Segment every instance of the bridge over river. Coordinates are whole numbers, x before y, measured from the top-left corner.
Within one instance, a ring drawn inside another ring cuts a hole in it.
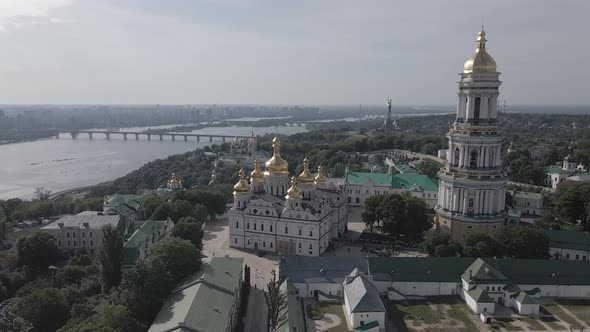
[[[110,140],[111,136],[122,136],[124,140],[128,140],[129,135],[137,141],[141,137],[145,138],[149,141],[154,137],[159,138],[160,141],[163,141],[165,136],[170,136],[173,142],[178,138],[182,138],[187,141],[191,138],[196,138],[197,143],[201,141],[201,138],[208,139],[210,143],[215,138],[220,139],[224,142],[229,139],[239,138],[237,139],[249,138],[249,136],[237,135],[213,134],[178,133],[160,133],[138,132],[105,131],[101,130],[76,130],[78,131],[61,132],[57,132],[56,138],[60,138],[60,134],[69,134],[74,139],[81,135],[87,135],[89,139],[93,140],[93,135],[100,134],[104,135],[106,140]]]

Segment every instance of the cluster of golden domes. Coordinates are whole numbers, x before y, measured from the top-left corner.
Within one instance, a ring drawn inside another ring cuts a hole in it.
[[[182,187],[182,182],[176,176],[174,172],[171,174],[171,178],[170,178],[167,183],[168,187],[178,188]]]
[[[478,34],[477,42],[477,46],[474,54],[465,62],[464,67],[464,73],[492,73],[497,72],[496,62],[486,51],[486,40],[485,36],[486,34],[482,25],[482,30]]]

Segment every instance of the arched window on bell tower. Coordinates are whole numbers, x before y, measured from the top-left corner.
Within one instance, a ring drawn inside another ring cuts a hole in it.
[[[478,166],[478,151],[474,149],[473,151],[472,149],[470,156],[470,160],[469,167],[472,168],[477,168]]]
[[[458,165],[459,167],[460,155],[460,151],[457,147],[454,152],[454,159],[453,166],[457,167]]]
[[[477,123],[479,122],[480,114],[481,103],[481,99],[480,97],[476,97],[475,99],[474,110],[474,122]]]

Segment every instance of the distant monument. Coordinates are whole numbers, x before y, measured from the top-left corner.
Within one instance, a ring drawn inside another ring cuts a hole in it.
[[[388,97],[387,100],[387,106],[388,110],[387,115],[383,123],[382,128],[383,130],[387,131],[391,131],[393,128],[393,124],[391,118],[391,102],[392,102],[391,98]]]

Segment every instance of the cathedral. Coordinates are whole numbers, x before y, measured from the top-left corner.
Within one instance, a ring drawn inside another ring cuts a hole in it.
[[[436,207],[436,227],[450,232],[453,239],[460,239],[467,233],[474,232],[490,234],[495,230],[505,225],[507,221],[507,213],[505,207],[505,195],[508,177],[503,169],[501,156],[502,138],[497,121],[497,109],[500,81],[495,61],[486,51],[486,35],[483,29],[478,34],[476,52],[464,63],[464,71],[460,74],[456,120],[453,127],[447,135],[449,142],[446,165],[439,173],[439,188],[438,203]]]
[[[348,210],[345,197],[337,186],[326,183],[326,178],[321,165],[315,174],[310,171],[308,157],[303,160],[303,171],[297,176],[290,177],[288,171],[289,165],[280,155],[281,140],[277,135],[272,141],[273,155],[265,164],[263,172],[257,159],[248,181],[243,168],[239,174],[239,181],[234,187],[234,204],[228,213],[230,246],[278,253],[282,255],[320,256],[346,229],[347,215]]]

